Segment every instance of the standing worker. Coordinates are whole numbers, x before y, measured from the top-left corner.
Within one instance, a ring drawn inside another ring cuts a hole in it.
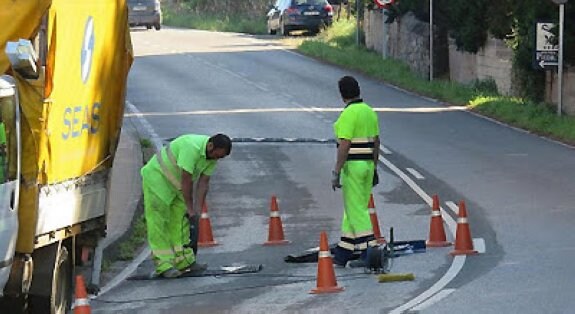
[[[339,89],[345,107],[334,125],[334,132],[338,143],[336,164],[332,173],[332,189],[342,188],[344,208],[341,230],[342,234],[334,253],[334,262],[340,266],[345,266],[352,257],[355,251],[361,251],[359,265],[364,265],[367,247],[377,246],[369,214],[368,205],[371,189],[378,181],[376,170],[380,142],[378,117],[374,110],[360,98],[360,88],[358,83],[352,76],[344,76],[338,81]]]
[[[190,241],[190,221],[196,220],[206,200],[210,178],[216,167],[217,160],[230,154],[232,145],[229,137],[223,134],[217,134],[211,137],[190,134],[177,137],[154,155],[142,169],[144,202],[148,241],[151,249],[155,265],[155,271],[153,275],[168,278],[174,278],[180,276],[183,271],[198,271],[207,269],[207,265],[196,263],[196,257],[194,251],[188,245]],[[193,185],[197,182],[195,192]]]

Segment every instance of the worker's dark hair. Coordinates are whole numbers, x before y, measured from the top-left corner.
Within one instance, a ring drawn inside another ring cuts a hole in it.
[[[213,143],[215,149],[225,149],[226,153],[228,156],[231,152],[232,144],[231,140],[227,135],[223,134],[217,134],[210,137],[209,142]]]
[[[347,99],[351,99],[358,98],[360,95],[360,88],[358,83],[356,79],[351,76],[345,76],[340,79],[338,83],[339,87],[339,90],[342,98]]]

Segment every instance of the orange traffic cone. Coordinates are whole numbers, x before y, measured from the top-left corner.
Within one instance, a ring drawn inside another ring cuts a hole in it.
[[[269,233],[268,231],[268,241],[263,244],[266,245],[277,245],[286,244],[290,242],[284,239],[284,235],[283,228],[281,220],[279,213],[279,209],[277,203],[277,199],[275,195],[272,195],[271,199],[270,208]]]
[[[473,243],[468,222],[466,208],[464,201],[460,201],[459,206],[459,210],[457,224],[455,245],[454,250],[449,254],[454,255],[468,255],[477,254],[478,252],[474,250]]]
[[[331,293],[343,291],[344,287],[338,287],[333,266],[333,263],[328,243],[327,235],[325,231],[322,231],[320,237],[320,248],[318,254],[317,286],[316,288],[311,290],[310,293],[314,294]]]
[[[378,218],[375,209],[374,201],[373,196],[374,195],[370,194],[370,198],[368,206],[369,211],[370,215],[370,219],[372,224],[374,235],[378,243],[382,244],[386,243],[385,237],[381,236],[381,232],[379,226]]]
[[[73,305],[74,314],[91,314],[91,309],[84,282],[83,275],[76,275],[75,294],[75,301]]]
[[[207,210],[207,205],[208,204],[204,203],[202,209],[199,221],[198,240],[198,247],[209,247],[214,246],[219,244],[213,239],[213,237],[211,224]]]
[[[450,242],[446,241],[446,237],[443,225],[443,221],[439,204],[439,199],[437,195],[433,195],[432,213],[431,215],[429,235],[429,240],[425,243],[429,247],[441,247],[450,246],[451,244]]]

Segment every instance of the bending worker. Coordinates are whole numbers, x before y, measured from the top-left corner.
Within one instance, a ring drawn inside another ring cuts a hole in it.
[[[342,234],[334,253],[334,262],[340,266],[345,266],[352,257],[355,251],[361,251],[360,264],[365,261],[367,246],[377,246],[369,214],[368,204],[372,186],[376,184],[378,180],[376,170],[380,140],[378,118],[373,109],[360,98],[360,88],[358,83],[352,76],[344,76],[338,81],[339,89],[345,107],[334,125],[334,131],[338,143],[336,164],[332,173],[332,189],[342,188],[344,208],[341,230]]]
[[[190,240],[189,220],[197,218],[206,200],[210,178],[216,167],[217,160],[230,154],[232,145],[229,137],[223,134],[217,134],[211,137],[203,135],[194,135],[190,134],[179,136],[163,148],[142,168],[144,202],[148,241],[151,249],[155,265],[155,276],[162,276],[168,278],[179,277],[183,271],[194,271],[205,270],[208,266],[196,263],[196,257],[192,248],[188,247]],[[194,182],[198,183],[194,191]]]

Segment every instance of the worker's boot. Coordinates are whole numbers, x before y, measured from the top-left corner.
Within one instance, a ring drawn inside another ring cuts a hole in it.
[[[182,273],[178,270],[174,268],[171,268],[161,274],[162,277],[167,278],[176,278],[180,276],[181,276]]]
[[[183,271],[188,272],[201,272],[205,271],[208,267],[208,265],[206,264],[194,262],[193,264],[188,267]]]

